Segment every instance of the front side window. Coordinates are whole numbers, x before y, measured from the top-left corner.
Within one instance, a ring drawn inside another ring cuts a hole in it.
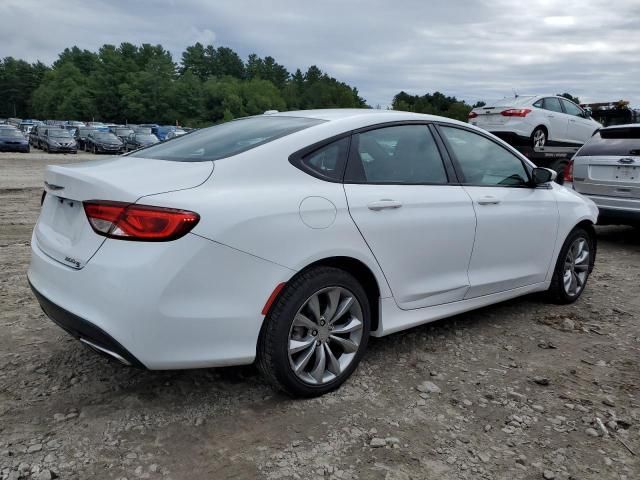
[[[447,183],[447,175],[438,149],[432,134],[426,125],[400,125],[372,130],[355,135],[352,144],[345,181],[359,183],[442,184]]]
[[[217,160],[235,155],[293,133],[326,122],[323,120],[301,117],[279,116],[255,116],[236,120],[202,129],[169,142],[158,144],[130,155],[130,157],[188,162]]]
[[[555,97],[548,97],[544,99],[543,103],[543,107],[544,109],[556,112],[563,113],[562,107],[559,99]]]
[[[483,136],[470,131],[458,128],[441,126],[440,129],[451,148],[464,178],[464,183],[475,185],[496,186],[522,186],[528,184],[529,179],[522,161],[503,147]]]
[[[584,116],[582,109],[577,106],[571,102],[566,100],[561,100],[564,106],[566,113],[570,115],[577,116],[581,117]]]

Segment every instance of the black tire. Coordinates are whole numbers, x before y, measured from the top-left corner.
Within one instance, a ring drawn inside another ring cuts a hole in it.
[[[594,264],[595,254],[595,243],[591,233],[583,228],[579,227],[573,230],[567,237],[562,247],[558,256],[550,286],[547,292],[547,297],[553,302],[559,304],[569,304],[577,301],[583,292]],[[565,263],[569,250],[576,240],[583,238],[587,243],[589,250],[588,268],[586,274],[582,287],[577,294],[571,295],[566,291],[564,284]]]
[[[312,397],[319,396],[336,389],[353,373],[365,352],[369,337],[371,321],[371,310],[367,296],[362,286],[352,275],[340,269],[332,267],[315,267],[301,273],[289,281],[273,304],[264,321],[257,348],[257,366],[269,381],[275,387],[294,397]],[[341,287],[350,291],[361,305],[363,329],[358,349],[350,364],[337,376],[331,381],[318,385],[308,383],[299,378],[294,372],[290,364],[288,348],[290,331],[294,317],[298,311],[312,295],[326,287]]]
[[[543,147],[547,145],[548,141],[548,133],[544,127],[539,126],[534,129],[531,135],[530,139],[530,143],[532,147],[536,148],[537,147]],[[541,144],[538,144],[538,138],[540,135],[542,139]]]

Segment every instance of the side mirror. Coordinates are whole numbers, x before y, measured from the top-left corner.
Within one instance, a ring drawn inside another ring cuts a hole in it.
[[[543,184],[554,181],[557,176],[557,172],[551,169],[539,167],[535,167],[532,172],[532,182],[534,186]]]

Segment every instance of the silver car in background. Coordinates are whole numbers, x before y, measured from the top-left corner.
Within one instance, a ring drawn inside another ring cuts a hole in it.
[[[593,135],[577,153],[565,173],[565,186],[571,182],[574,189],[594,201],[600,210],[598,224],[619,224],[640,225],[640,124],[631,124],[608,127],[601,129]]]

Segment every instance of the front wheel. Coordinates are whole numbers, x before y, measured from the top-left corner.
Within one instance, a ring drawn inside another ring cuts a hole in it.
[[[555,302],[561,304],[567,304],[575,302],[583,292],[590,273],[593,267],[595,251],[593,239],[587,231],[578,227],[569,234],[560,252],[548,292],[549,297]]]
[[[547,134],[544,128],[538,126],[533,132],[531,136],[531,143],[534,148],[544,147],[547,142]]]
[[[258,366],[274,386],[293,396],[308,397],[318,396],[338,388],[354,371],[363,355],[369,338],[371,313],[368,298],[360,283],[349,273],[333,267],[317,267],[306,271],[294,278],[286,285],[265,319],[258,346]]]

